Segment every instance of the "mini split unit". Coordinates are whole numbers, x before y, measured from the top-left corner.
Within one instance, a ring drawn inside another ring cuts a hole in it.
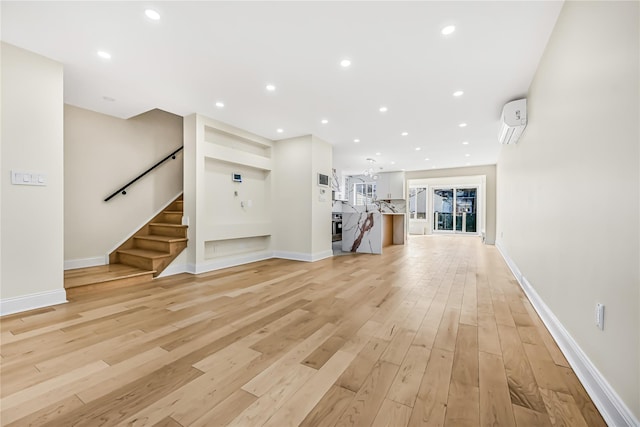
[[[519,99],[508,103],[503,107],[498,138],[501,144],[513,144],[517,143],[527,124],[527,112],[526,99]]]

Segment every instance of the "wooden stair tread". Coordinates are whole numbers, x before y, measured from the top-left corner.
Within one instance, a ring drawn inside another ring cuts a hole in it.
[[[170,243],[177,242],[187,241],[187,237],[176,237],[160,235],[143,235],[139,236],[135,236],[136,239],[152,240],[155,241],[166,242]]]
[[[125,249],[118,250],[118,253],[125,254],[142,257],[151,259],[155,259],[167,257],[171,256],[171,254],[167,252],[163,252],[151,250],[135,248]]]
[[[107,265],[69,270],[66,270],[64,274],[64,287],[69,288],[113,281],[128,278],[156,273],[152,270],[146,270],[122,264],[117,263]]]
[[[163,213],[170,214],[183,214],[183,211],[181,210],[164,210]]]

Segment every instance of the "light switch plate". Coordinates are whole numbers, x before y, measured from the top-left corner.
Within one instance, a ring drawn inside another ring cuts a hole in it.
[[[601,330],[605,329],[604,328],[604,305],[600,303],[597,303],[596,306],[595,312],[596,322],[596,326]]]
[[[39,172],[26,171],[16,170],[11,170],[11,183],[15,185],[47,186],[47,178],[46,174]]]

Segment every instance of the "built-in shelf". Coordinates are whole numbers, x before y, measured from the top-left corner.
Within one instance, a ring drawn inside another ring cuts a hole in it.
[[[272,159],[251,153],[235,150],[231,148],[222,146],[216,146],[207,144],[203,149],[203,155],[207,158],[219,160],[228,163],[251,167],[257,169],[268,171],[272,170]]]
[[[248,153],[266,158],[271,158],[271,146],[256,140],[252,140],[247,138],[218,129],[205,125],[204,128],[205,133],[204,138],[205,141],[218,148],[223,147],[238,152],[238,151]]]

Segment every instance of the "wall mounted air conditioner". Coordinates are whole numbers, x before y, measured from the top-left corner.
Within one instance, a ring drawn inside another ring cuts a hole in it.
[[[526,99],[520,99],[506,103],[503,108],[498,136],[500,143],[505,144],[516,144],[525,128],[527,123],[527,114]]]

